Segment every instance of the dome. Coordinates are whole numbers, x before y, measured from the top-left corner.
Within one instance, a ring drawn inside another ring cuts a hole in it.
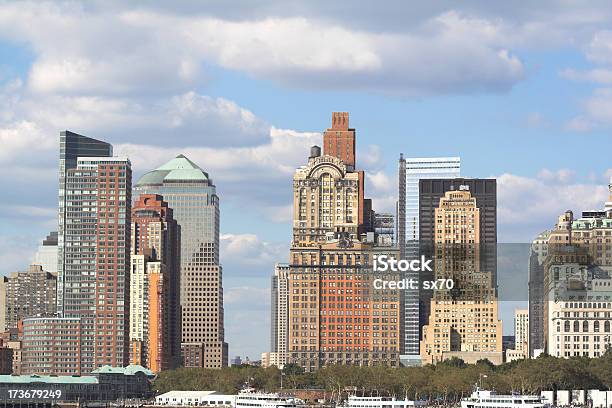
[[[166,182],[179,181],[207,182],[209,181],[209,177],[207,173],[194,163],[182,154],[181,154],[156,169],[146,173],[138,180],[135,186],[154,185],[160,185]]]

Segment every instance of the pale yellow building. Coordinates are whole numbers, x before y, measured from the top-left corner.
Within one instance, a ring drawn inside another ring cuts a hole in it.
[[[522,359],[529,358],[529,313],[528,309],[516,309],[514,316],[514,327],[515,345],[514,349],[510,349],[506,350],[506,362]]]
[[[480,212],[475,199],[467,189],[460,191],[447,191],[435,211],[435,223],[434,278],[439,279],[452,279],[454,286],[452,290],[438,290],[433,292],[428,324],[423,327],[421,346],[421,357],[424,364],[433,364],[454,357],[462,358],[469,363],[485,357],[495,364],[502,363],[502,324],[498,316],[498,304],[492,272],[480,270]]]

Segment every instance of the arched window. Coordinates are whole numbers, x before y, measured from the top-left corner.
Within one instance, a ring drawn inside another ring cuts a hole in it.
[[[564,326],[564,331],[566,332],[570,332],[570,321],[565,321]]]
[[[595,332],[599,332],[600,330],[600,323],[599,321],[595,321],[594,323],[593,330]]]
[[[582,331],[584,332],[588,332],[589,330],[589,325],[588,321],[584,320],[586,321],[583,321],[583,327]]]
[[[610,332],[610,321],[605,321],[604,326],[604,331],[606,332]]]
[[[579,321],[574,321],[573,327],[573,331],[575,332],[579,332],[580,330],[580,326]]]

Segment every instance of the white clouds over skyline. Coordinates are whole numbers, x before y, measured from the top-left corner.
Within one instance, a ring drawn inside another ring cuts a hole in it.
[[[0,236],[0,259],[3,267],[25,269],[38,242],[56,224],[58,135],[64,129],[112,142],[116,154],[130,156],[136,177],[182,152],[210,173],[222,200],[221,260],[230,283],[225,297],[233,318],[261,319],[261,312],[245,309],[244,292],[255,285],[233,281],[251,278],[266,286],[275,262],[286,259],[292,212],[291,178],[296,167],[306,164],[310,145],[321,144],[321,131],[328,126],[328,116],[321,122],[318,110],[359,110],[357,166],[366,170],[366,197],[372,197],[376,210],[395,213],[398,153],[439,155],[471,153],[484,163],[492,153],[507,154],[501,139],[517,138],[516,145],[536,146],[526,139],[537,132],[571,129],[583,132],[612,128],[612,11],[606,1],[583,3],[546,0],[533,4],[469,1],[460,4],[444,0],[433,2],[365,2],[356,8],[351,1],[263,1],[254,6],[252,2],[211,0],[205,3],[198,1],[129,3],[117,1],[0,2],[0,45],[8,46],[0,65],[0,182],[6,194],[0,206],[4,228]],[[527,241],[541,229],[552,227],[559,212],[572,207],[575,211],[602,206],[607,182],[599,176],[586,180],[581,161],[542,163],[534,161],[526,171],[506,164],[473,171],[498,174],[500,241]],[[575,107],[560,118],[541,96],[552,92],[538,76],[542,68],[534,55],[541,50],[552,54],[569,48],[579,56],[567,66],[554,67],[555,80],[590,88],[576,96]],[[527,111],[506,112],[496,97],[525,103]],[[244,328],[228,327],[234,337],[256,329],[251,323]],[[521,129],[507,129],[509,116],[521,119]],[[265,290],[259,288],[252,298],[264,303]],[[498,139],[483,124],[494,121]],[[439,124],[453,121],[453,115],[462,116],[446,129]],[[556,144],[540,153],[554,156]],[[499,150],[487,150],[485,145],[500,145]],[[484,144],[471,136],[481,134]],[[455,141],[465,136],[464,147]],[[535,76],[538,86],[529,83]]]

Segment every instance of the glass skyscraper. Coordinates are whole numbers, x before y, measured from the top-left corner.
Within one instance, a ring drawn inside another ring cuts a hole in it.
[[[456,178],[460,176],[460,157],[406,158],[401,155],[399,162],[399,190],[396,222],[397,240],[400,251],[400,256],[405,259],[419,258],[419,180],[424,179],[433,179]],[[418,364],[420,360],[419,339],[420,335],[419,320],[419,291],[404,290],[402,302],[403,318],[402,336],[403,344],[401,362],[406,365]],[[418,273],[412,272],[407,272],[405,278],[419,279]]]
[[[180,228],[180,301],[182,321],[182,341],[181,346],[184,365],[188,367],[220,368],[227,365],[227,344],[224,340],[222,270],[219,264],[219,224],[220,220],[219,201],[215,186],[207,173],[183,155],[179,155],[158,168],[143,175],[134,187],[134,197],[143,194],[160,194],[174,212],[174,217]]]

